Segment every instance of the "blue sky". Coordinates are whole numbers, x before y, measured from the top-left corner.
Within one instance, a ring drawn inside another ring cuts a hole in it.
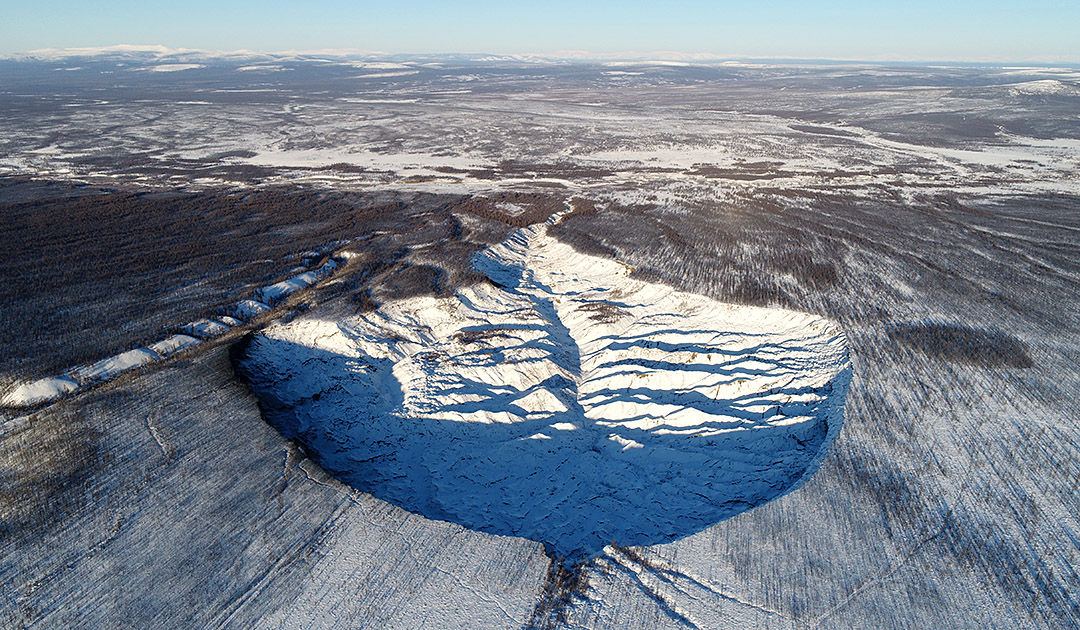
[[[898,60],[1013,61],[1080,61],[1080,0],[979,1],[915,0],[886,2],[757,0],[643,2],[635,0],[494,2],[485,0],[450,2],[223,0],[192,0],[167,2],[118,0],[6,1],[0,26],[0,55],[40,48],[145,44],[217,50],[245,49],[267,51],[343,48],[406,53],[468,52],[551,54],[562,51],[588,51],[600,54],[667,51],[737,57],[766,57]]]

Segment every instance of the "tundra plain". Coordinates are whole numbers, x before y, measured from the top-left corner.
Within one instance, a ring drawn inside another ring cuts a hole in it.
[[[0,275],[0,515],[0,624],[6,627],[917,628],[1056,628],[1080,626],[1080,408],[1080,71],[1076,68],[811,64],[568,63],[502,58],[211,55],[191,52],[85,51],[0,60],[0,229],[7,256]],[[53,377],[74,384],[49,400],[13,397],[20,387]],[[735,390],[740,368],[757,387],[751,401]],[[546,461],[541,478],[515,479],[529,461]],[[729,340],[729,368],[711,362]],[[182,334],[191,345],[153,346]],[[549,449],[582,455],[545,460]]]

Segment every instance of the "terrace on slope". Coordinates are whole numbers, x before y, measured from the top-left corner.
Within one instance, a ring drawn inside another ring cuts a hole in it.
[[[813,472],[842,422],[842,407],[850,375],[845,337],[835,325],[818,317],[782,310],[730,305],[630,277],[630,269],[616,261],[583,254],[547,235],[548,224],[538,224],[477,255],[472,262],[492,282],[465,288],[450,297],[412,297],[385,304],[379,310],[333,322],[307,317],[268,329],[234,349],[235,364],[255,392],[269,421],[342,481],[420,514],[496,534],[519,536],[544,542],[552,553],[579,563],[609,544],[644,545],[680,538],[788,492]]]

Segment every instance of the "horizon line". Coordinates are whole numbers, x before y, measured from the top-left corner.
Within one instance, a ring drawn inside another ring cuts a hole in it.
[[[687,65],[702,65],[726,63],[797,63],[909,65],[963,65],[1028,66],[1032,64],[1056,66],[1080,66],[1080,58],[1073,59],[1049,57],[1039,58],[996,58],[990,57],[949,59],[907,56],[888,56],[861,58],[796,56],[756,56],[663,50],[649,51],[596,52],[581,50],[563,50],[547,52],[500,53],[479,51],[433,52],[395,52],[356,48],[294,49],[278,50],[177,48],[156,44],[121,44],[105,46],[75,47],[50,47],[0,54],[0,60],[26,61],[101,56],[120,53],[151,53],[161,57],[184,55],[201,55],[210,57],[263,56],[271,57],[302,56],[413,58],[466,57],[473,61],[560,62],[675,62]]]

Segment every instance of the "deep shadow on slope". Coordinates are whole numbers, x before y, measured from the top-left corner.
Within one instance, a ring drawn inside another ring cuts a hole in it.
[[[794,540],[801,550],[771,550],[772,539],[803,505],[756,512],[739,528],[725,529],[718,556],[748,576],[789,575],[835,563],[819,584],[775,577],[755,590],[761,602],[811,626],[830,610],[828,580],[846,584],[852,566],[837,562],[827,543],[841,530],[853,540],[879,530],[892,541],[926,534],[917,547],[898,545],[918,559],[920,580],[899,581],[895,600],[854,598],[844,610],[875,611],[871,625],[893,623],[893,615],[876,610],[906,610],[917,593],[924,620],[951,609],[941,623],[964,626],[961,597],[946,588],[958,573],[987,584],[987,592],[1039,627],[1075,627],[1080,611],[1075,598],[1080,582],[1072,558],[1076,548],[1074,514],[1080,513],[1076,465],[1077,303],[1079,265],[1077,198],[1061,195],[1013,197],[918,193],[909,199],[885,186],[861,200],[839,188],[834,194],[762,189],[738,195],[735,200],[680,206],[611,204],[594,213],[576,213],[563,220],[570,240],[585,234],[616,250],[623,262],[654,272],[667,284],[729,300],[782,305],[827,316],[844,326],[861,376],[850,390],[844,433],[816,479],[831,485],[809,498],[854,496],[840,509],[841,517],[801,530]],[[837,281],[816,287],[798,276],[783,277],[783,257],[801,254],[837,268]],[[863,571],[888,570],[904,557],[885,559],[868,546]],[[850,526],[846,516],[855,510],[870,515],[861,521]],[[956,455],[941,457],[942,444]]]
[[[553,555],[580,563],[614,541],[622,545],[648,545],[682,538],[784,493],[800,480],[825,444],[827,424],[816,423],[803,434],[765,424],[719,436],[700,438],[621,426],[614,428],[591,424],[579,408],[519,422],[482,424],[406,416],[395,411],[404,399],[389,360],[364,355],[353,357],[259,335],[247,338],[232,348],[234,367],[256,394],[266,419],[285,436],[296,440],[313,459],[345,483],[426,517],[454,522],[478,531],[542,541]],[[509,411],[524,392],[498,390],[487,384],[458,378],[453,391],[484,399],[443,409],[467,413],[478,408]],[[816,416],[836,413],[851,374],[845,370],[825,388],[833,394],[806,413]],[[747,415],[737,400],[721,401],[687,394],[684,405],[736,417]],[[611,402],[653,399],[667,392],[633,387],[596,394]],[[628,449],[608,438],[612,433],[641,445]],[[582,428],[572,431],[551,431],[555,423],[573,423]],[[776,461],[780,453],[803,453],[789,460]],[[568,385],[562,382],[544,382],[548,388]],[[542,432],[547,439],[532,438]]]
[[[591,321],[625,317],[604,291],[585,297],[576,283],[564,294],[542,283],[535,272],[508,253],[473,256],[472,265],[499,288],[477,294],[459,291],[457,300],[481,319],[443,337],[429,338],[407,357],[381,358],[349,341],[352,337],[395,344],[401,337],[366,319],[333,325],[310,318],[296,330],[318,330],[312,344],[264,334],[249,336],[231,350],[234,368],[252,388],[268,421],[342,481],[419,514],[495,534],[518,536],[543,542],[553,556],[576,564],[593,557],[607,544],[646,545],[679,539],[783,494],[813,472],[826,445],[838,431],[850,370],[831,375],[828,384],[791,383],[817,365],[813,337],[777,337],[760,323],[694,318],[657,303],[658,313],[628,315],[624,325],[594,339],[587,377],[578,344],[554,301],[583,310]],[[396,266],[368,289],[398,298],[441,293],[423,267]],[[537,228],[517,232],[505,242],[528,250]],[[674,375],[669,388],[644,378],[642,371]],[[744,391],[742,383],[755,378],[772,379],[768,386],[759,381]],[[404,317],[408,327],[423,327],[412,313]],[[717,330],[702,323],[718,321],[735,329]],[[521,400],[547,398],[538,410]],[[512,319],[501,321],[498,312],[514,312]]]

